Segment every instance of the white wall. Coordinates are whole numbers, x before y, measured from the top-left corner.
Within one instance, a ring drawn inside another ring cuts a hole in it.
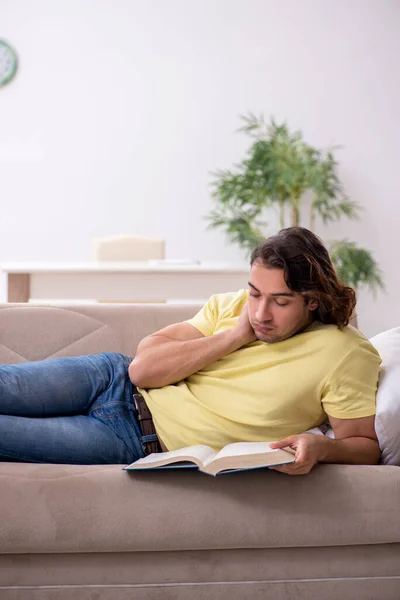
[[[0,35],[14,45],[21,59],[17,79],[0,91],[0,261],[35,260],[89,260],[91,236],[127,232],[166,237],[168,257],[232,260],[242,259],[242,251],[226,242],[221,231],[207,232],[203,218],[212,205],[209,193],[210,171],[229,166],[241,157],[248,141],[234,131],[239,127],[238,114],[249,110],[287,120],[292,127],[302,129],[310,142],[323,146],[338,142],[346,147],[340,154],[342,178],[351,197],[365,207],[363,223],[344,223],[319,232],[326,238],[345,235],[373,249],[384,271],[388,294],[380,294],[375,303],[369,294],[361,294],[359,312],[363,329],[368,335],[400,323],[397,231],[400,212],[398,187],[400,123],[399,115],[400,97],[400,3],[395,0],[38,0],[0,0]]]

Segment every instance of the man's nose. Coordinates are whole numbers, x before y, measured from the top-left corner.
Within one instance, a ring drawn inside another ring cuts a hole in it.
[[[267,322],[271,320],[272,316],[271,312],[270,305],[267,301],[261,301],[258,306],[257,309],[256,314],[256,318],[258,322]]]

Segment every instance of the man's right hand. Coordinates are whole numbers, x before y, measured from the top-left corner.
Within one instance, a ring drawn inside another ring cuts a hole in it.
[[[257,341],[257,337],[250,323],[248,312],[248,304],[246,303],[242,311],[238,322],[236,326],[232,331],[232,335],[238,340],[240,341],[242,346]]]

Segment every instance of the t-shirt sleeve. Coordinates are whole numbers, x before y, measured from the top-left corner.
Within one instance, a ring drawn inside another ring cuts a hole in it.
[[[205,336],[212,336],[216,328],[218,311],[216,297],[214,294],[198,312],[194,317],[186,321],[188,323],[193,326],[197,329]]]
[[[377,351],[367,340],[363,340],[346,355],[335,369],[324,386],[322,394],[322,405],[327,415],[340,419],[350,419],[371,416],[376,413],[376,394],[381,360]]]

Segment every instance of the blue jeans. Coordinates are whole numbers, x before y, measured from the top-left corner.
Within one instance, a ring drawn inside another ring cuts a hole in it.
[[[126,464],[144,456],[143,446],[132,397],[135,389],[128,377],[128,368],[131,358],[120,353],[104,353],[73,358],[61,358],[42,361],[0,366],[0,461],[43,463],[98,464],[111,463]]]

